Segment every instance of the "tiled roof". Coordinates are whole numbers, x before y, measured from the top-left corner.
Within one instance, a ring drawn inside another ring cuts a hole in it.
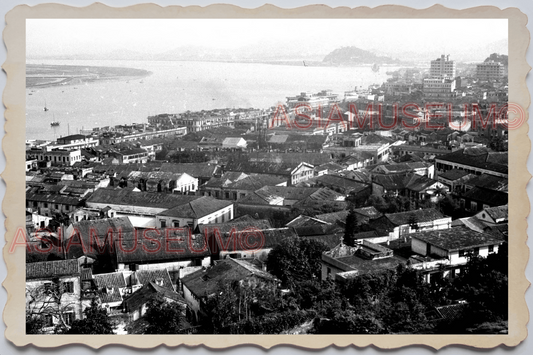
[[[219,168],[219,166],[215,164],[207,163],[163,163],[161,166],[161,171],[177,173],[186,173],[192,176],[197,178],[201,178],[212,177],[216,173]]]
[[[462,198],[471,200],[485,204],[491,206],[499,206],[504,205],[508,203],[508,196],[507,192],[497,191],[492,190],[479,187],[476,186],[465,193]]]
[[[247,229],[239,230],[234,234],[226,233],[221,233],[220,237],[214,238],[218,251],[230,252],[239,251],[255,250],[272,248],[278,245],[285,239],[296,236],[296,234],[292,228],[274,228],[259,230],[252,227]]]
[[[48,261],[43,262],[29,263],[26,264],[26,279],[50,278],[62,276],[72,276],[80,274],[80,268],[77,259],[70,259],[66,260]]]
[[[64,240],[64,244],[68,247],[68,256],[77,257],[84,255],[94,255],[104,248],[104,244],[109,233],[113,233],[113,236],[109,235],[108,242],[112,246],[113,239],[124,238],[130,238],[135,231],[128,217],[115,217],[111,218],[90,220],[83,220],[72,224],[67,230],[67,239]],[[76,244],[83,243],[83,247]]]
[[[211,254],[205,239],[202,235],[191,235],[189,240],[189,236],[183,233],[179,233],[172,235],[171,231],[167,237],[167,231],[154,229],[138,229],[138,238],[134,239],[125,239],[115,242],[115,250],[118,263],[133,263],[142,264],[155,263],[167,261],[189,260],[199,258],[203,258]]]
[[[430,222],[435,220],[444,218],[445,216],[437,210],[432,208],[422,209],[404,212],[401,212],[389,214],[384,215],[394,224],[398,226],[403,225],[409,224],[409,220],[413,215],[418,223]]]
[[[83,200],[77,197],[66,196],[58,194],[48,194],[30,193],[26,193],[26,201],[33,201],[50,203],[57,204],[73,205],[75,206],[82,205]]]
[[[463,177],[470,174],[467,171],[458,169],[452,169],[439,174],[439,176],[448,180],[454,181]]]
[[[135,272],[135,276],[138,282],[138,284],[145,285],[153,281],[160,279],[163,282],[162,287],[173,290],[173,288],[169,273],[168,273],[167,269],[162,268],[162,269],[139,270]]]
[[[455,227],[450,229],[442,230],[427,231],[411,234],[412,238],[418,239],[448,251],[454,251],[464,249],[491,245],[500,244],[505,240],[490,233],[480,233],[472,230],[466,227]]]
[[[213,294],[218,288],[221,282],[229,284],[233,281],[239,281],[251,277],[255,277],[268,282],[272,282],[276,281],[275,277],[268,273],[258,269],[247,263],[232,258],[228,258],[220,261],[206,270],[202,270],[189,274],[182,278],[182,282],[197,298],[205,297]]]
[[[188,218],[193,218],[198,219],[218,211],[229,206],[234,203],[230,201],[219,200],[209,196],[205,196],[201,197],[195,196],[197,198],[185,204],[178,205],[165,211],[158,214],[158,215],[163,216],[175,217]]]
[[[251,219],[252,220],[244,219],[246,220],[238,221],[233,220],[224,223],[208,224],[202,224],[198,225],[198,231],[208,237],[210,237],[216,231],[221,234],[230,232],[234,229],[235,231],[239,231],[248,228],[255,228],[260,230],[264,229],[268,229],[272,228],[272,227],[269,221],[265,219],[257,219],[259,220]]]
[[[497,154],[490,152],[485,148],[467,148],[438,157],[437,160],[466,165],[479,168],[501,173],[508,174],[507,152],[504,154],[499,153]]]
[[[93,275],[95,283],[98,288],[104,288],[108,287],[111,288],[115,287],[120,288],[126,287],[126,284],[124,276],[122,272],[112,272],[114,273],[98,274]]]
[[[505,205],[486,208],[484,211],[496,221],[497,220],[503,219],[504,220],[508,220],[508,206],[507,204]]]
[[[124,300],[124,304],[127,311],[131,312],[138,309],[145,304],[155,297],[156,295],[160,295],[164,297],[183,304],[187,304],[183,297],[176,292],[170,289],[163,287],[159,286],[154,282],[150,282],[144,285],[141,289],[132,294],[131,296]]]
[[[156,193],[140,191],[134,192],[130,189],[123,189],[99,188],[88,198],[87,203],[112,204],[118,205],[135,206],[162,208],[166,208],[166,209],[182,205],[199,198],[199,196],[181,195],[174,194]]]
[[[497,191],[508,192],[508,179],[506,178],[494,176],[487,174],[481,174],[483,175],[476,176],[468,180],[467,185],[471,186],[475,186],[483,188],[490,190]]]

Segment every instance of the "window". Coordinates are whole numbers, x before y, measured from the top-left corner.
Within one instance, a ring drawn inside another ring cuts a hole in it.
[[[75,319],[75,314],[72,312],[68,312],[70,313],[65,313],[64,317],[67,325],[72,325]]]
[[[65,293],[73,293],[74,291],[74,286],[73,282],[69,281],[70,282],[64,282],[63,285],[63,289]]]
[[[477,248],[474,248],[473,254],[475,255],[479,255],[479,247],[475,247]]]
[[[45,294],[46,293],[48,293],[52,291],[52,283],[50,282],[46,282],[44,285]]]
[[[465,251],[464,250],[460,250],[459,253],[459,257],[464,257],[465,255]]]
[[[43,317],[43,326],[45,327],[49,327],[53,326],[53,319],[52,315],[48,314],[44,314]]]
[[[494,245],[489,245],[488,247],[488,251],[489,253],[493,253],[494,251]]]
[[[161,224],[161,228],[165,228],[166,226],[166,221],[165,220],[161,220],[160,222]]]

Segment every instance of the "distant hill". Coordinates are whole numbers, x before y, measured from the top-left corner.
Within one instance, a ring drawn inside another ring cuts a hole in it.
[[[324,63],[342,65],[360,65],[377,63],[378,64],[399,64],[402,62],[400,60],[385,56],[379,56],[371,52],[352,46],[348,47],[344,47],[336,49],[324,57],[323,62]]]
[[[496,53],[492,53],[489,57],[484,60],[484,62],[492,61],[501,63],[506,66],[508,66],[508,56],[503,54],[501,55]]]

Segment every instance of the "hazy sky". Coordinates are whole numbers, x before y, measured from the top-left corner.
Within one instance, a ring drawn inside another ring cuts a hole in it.
[[[287,46],[304,46],[314,48],[319,53],[328,52],[338,47],[351,45],[370,50],[375,49],[390,53],[407,52],[438,51],[444,53],[464,52],[475,46],[487,45],[496,41],[507,40],[508,28],[506,19],[418,19],[414,20],[384,19],[212,19],[28,19],[26,23],[27,54],[31,56],[58,54],[103,53],[123,49],[141,52],[159,53],[183,46],[198,46],[225,49],[260,45],[264,43],[279,43],[281,49]]]

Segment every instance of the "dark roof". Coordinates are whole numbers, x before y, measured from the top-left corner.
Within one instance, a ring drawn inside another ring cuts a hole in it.
[[[176,217],[189,218],[193,218],[197,219],[205,216],[215,212],[229,206],[234,203],[231,201],[219,200],[214,198],[210,196],[206,196],[200,197],[196,196],[196,199],[190,201],[190,202],[176,206],[160,213],[157,215],[163,216]]]
[[[93,275],[95,283],[98,288],[104,288],[108,287],[110,288],[114,287],[121,288],[126,287],[126,284],[124,276],[122,272],[112,272],[114,273],[98,274]]]
[[[296,236],[296,234],[292,228],[275,228],[259,230],[252,227],[252,228],[237,230],[235,234],[227,233],[221,233],[219,237],[215,237],[214,240],[219,251],[231,252],[240,251],[258,251],[261,249],[266,249],[273,248],[281,243],[285,239]]]
[[[176,234],[172,235],[173,227],[166,237],[167,231],[147,228],[148,229],[137,229],[137,233],[138,237],[133,239],[124,239],[120,241],[115,241],[115,250],[118,263],[132,263],[143,264],[174,261],[187,260],[206,257],[211,254],[204,237],[201,235],[190,235],[191,240],[189,243],[189,236],[185,233],[176,232]]]
[[[439,176],[448,180],[454,181],[463,177],[470,174],[470,173],[464,170],[456,169],[452,169],[439,174]]]
[[[508,206],[507,204],[502,206],[497,206],[491,207],[484,209],[484,213],[485,212],[492,218],[496,221],[496,220],[501,219],[508,220]]]
[[[332,174],[325,174],[320,176],[309,179],[298,184],[298,186],[326,186],[332,188],[338,188],[345,193],[352,192],[356,194],[370,187],[369,185],[355,180]]]
[[[435,220],[444,218],[445,216],[437,210],[432,208],[422,209],[404,212],[401,212],[389,214],[384,215],[394,224],[398,226],[403,225],[409,224],[410,216],[414,216],[418,224],[419,223],[430,222]]]
[[[276,278],[270,274],[255,267],[248,263],[236,259],[228,258],[218,262],[213,266],[205,270],[203,269],[182,277],[182,283],[198,298],[211,296],[218,288],[220,283],[229,283],[246,279],[250,277],[255,277],[268,282],[276,281]]]
[[[201,198],[197,196],[159,193],[146,192],[140,191],[134,192],[130,189],[123,189],[99,188],[88,198],[87,203],[113,204],[117,205],[136,206],[162,208],[170,208],[182,205],[196,199]]]
[[[343,234],[341,233],[337,233],[333,234],[320,235],[312,236],[308,236],[303,238],[310,239],[324,243],[328,248],[330,250],[334,248],[336,246],[341,242],[343,238]]]
[[[158,295],[160,295],[164,297],[183,304],[185,305],[187,304],[183,297],[176,292],[170,289],[162,287],[157,285],[157,283],[152,281],[145,285],[139,290],[132,294],[131,296],[124,300],[125,309],[130,312],[138,309],[145,304]]]
[[[278,175],[285,176],[290,176],[293,169],[297,167],[300,163],[266,162],[259,162],[237,161],[232,161],[227,164],[224,169],[227,171],[233,171],[249,173],[258,173]]]
[[[466,148],[435,158],[438,160],[470,166],[488,170],[500,173],[507,174],[508,172],[507,152],[502,153],[490,152],[485,148]]]
[[[72,224],[72,231],[68,234],[64,240],[64,244],[69,247],[67,251],[69,256],[78,257],[84,255],[94,255],[104,248],[105,243],[112,246],[113,239],[124,238],[130,238],[134,232],[134,228],[128,217],[116,217],[112,218],[91,220],[83,220]],[[78,244],[83,242],[83,247]],[[109,233],[113,233],[112,237]],[[108,238],[106,242],[106,236]]]
[[[232,228],[236,231],[240,231],[249,228],[255,228],[259,230],[268,229],[272,228],[272,227],[269,221],[265,219],[260,219],[256,220],[250,217],[250,219],[238,220],[234,220],[223,223],[205,224],[198,224],[198,231],[203,234],[209,237],[209,236],[213,235],[214,231],[217,231],[222,234],[231,232]]]
[[[135,276],[137,280],[138,284],[145,285],[151,282],[159,279],[163,281],[162,287],[173,290],[172,282],[171,281],[170,276],[167,269],[157,269],[139,270],[135,272]]]
[[[491,206],[499,206],[504,205],[508,203],[508,192],[496,191],[479,187],[476,186],[465,193],[462,198],[468,199],[485,204]]]
[[[161,166],[161,171],[171,172],[176,173],[186,173],[194,177],[198,178],[202,177],[203,178],[212,177],[217,171],[220,167],[218,165],[209,163],[163,163]]]
[[[497,191],[508,192],[508,179],[506,178],[494,176],[487,174],[483,174],[474,177],[468,180],[467,185],[481,187],[490,190]]]
[[[449,229],[443,230],[427,231],[416,233],[409,235],[413,238],[421,240],[448,251],[453,251],[470,248],[492,245],[496,244],[500,244],[505,241],[494,234],[488,233],[482,233],[474,231],[466,227],[455,227]]]
[[[80,268],[77,259],[71,259],[67,260],[47,261],[42,262],[30,263],[26,263],[26,279],[50,278],[64,276],[71,276],[80,275]]]
[[[66,196],[59,194],[48,194],[30,193],[26,193],[26,201],[33,201],[50,203],[57,204],[73,205],[75,206],[82,205],[83,200],[77,197]],[[63,188],[63,186],[60,187]]]

